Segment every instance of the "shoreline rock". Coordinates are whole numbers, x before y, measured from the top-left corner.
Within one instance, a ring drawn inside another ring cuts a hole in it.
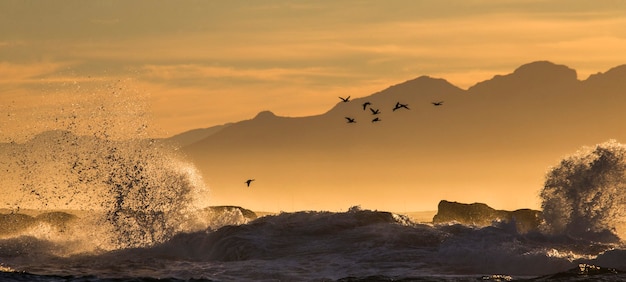
[[[519,233],[526,233],[538,228],[542,221],[542,212],[537,210],[527,209],[520,209],[512,211],[502,210],[497,210],[483,203],[477,203],[467,204],[443,200],[439,202],[437,214],[433,218],[432,224],[457,223],[481,227],[492,226],[495,224],[510,224],[514,223],[516,228]]]

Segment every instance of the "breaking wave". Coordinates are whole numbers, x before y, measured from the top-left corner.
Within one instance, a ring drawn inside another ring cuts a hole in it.
[[[602,241],[619,241],[619,230],[626,222],[626,146],[612,140],[592,147],[584,147],[574,154],[564,159],[547,174],[545,185],[541,192],[543,214],[546,225],[546,230],[554,234],[567,234],[571,236]]]
[[[346,212],[305,211],[264,216],[256,219],[246,217],[240,208],[225,207],[220,209],[198,211],[197,217],[207,219],[217,216],[224,225],[180,232],[161,242],[142,247],[120,248],[103,252],[75,253],[69,255],[60,253],[72,247],[71,238],[77,239],[71,232],[85,228],[81,217],[63,218],[54,223],[57,235],[46,237],[27,235],[42,228],[45,215],[20,236],[8,236],[0,241],[0,258],[8,269],[46,275],[57,275],[69,273],[78,277],[89,276],[102,278],[113,277],[170,277],[174,279],[202,279],[222,281],[252,281],[265,280],[304,281],[341,281],[350,277],[378,277],[393,281],[415,276],[427,281],[435,281],[468,280],[467,275],[490,274],[486,277],[525,277],[552,274],[576,268],[580,264],[590,265],[593,271],[597,265],[619,269],[626,269],[626,253],[616,244],[602,243],[560,235],[548,235],[536,231],[521,233],[505,226],[489,226],[481,227],[458,224],[416,224],[404,216],[388,212],[352,208]],[[573,276],[589,274],[568,273]],[[619,272],[607,271],[606,275]]]
[[[208,202],[208,190],[200,174],[192,163],[186,161],[175,147],[146,137],[148,128],[145,98],[120,82],[87,90],[78,88],[75,93],[65,93],[58,97],[76,97],[65,101],[60,101],[56,110],[48,111],[40,117],[41,133],[29,139],[0,143],[0,170],[3,174],[0,185],[5,191],[2,204],[12,214],[8,218],[16,220],[19,214],[28,211],[60,211],[85,212],[80,221],[84,228],[73,230],[75,238],[83,238],[86,250],[109,250],[149,246],[166,241],[179,232],[202,227],[194,219],[195,211],[205,207]],[[30,221],[24,218],[17,220],[24,223]]]
[[[13,187],[17,187],[13,193],[20,196],[10,205],[15,214],[22,209],[65,210],[91,211],[91,225],[89,229],[97,229],[97,248],[112,249],[148,246],[165,241],[186,228],[190,228],[190,216],[197,210],[201,208],[207,192],[199,173],[192,164],[184,162],[173,150],[158,142],[147,140],[136,140],[116,141],[87,137],[80,137],[66,131],[54,131],[41,135],[26,143],[5,146],[15,161],[6,166],[17,179]]]

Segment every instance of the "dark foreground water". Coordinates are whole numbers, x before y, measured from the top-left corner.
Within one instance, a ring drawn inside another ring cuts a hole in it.
[[[104,234],[121,236],[125,233],[97,231],[98,216],[86,213],[74,216],[66,212],[43,213],[38,216],[28,216],[17,214],[4,214],[2,218],[2,236],[0,240],[0,281],[471,281],[548,280],[571,281],[625,281],[626,275],[618,269],[626,269],[626,252],[621,242],[603,243],[557,235],[546,235],[534,230],[520,235],[514,224],[504,223],[482,228],[455,224],[436,225],[415,223],[403,216],[387,212],[353,209],[340,213],[310,211],[273,215],[251,220],[243,215],[240,209],[230,208],[218,211],[198,210],[198,218],[205,218],[203,230],[195,224],[194,231],[180,232],[163,242],[139,247],[119,247],[120,240],[103,237]]]

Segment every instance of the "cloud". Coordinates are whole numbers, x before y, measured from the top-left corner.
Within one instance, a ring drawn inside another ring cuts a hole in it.
[[[4,74],[0,78],[0,84],[11,84],[15,85],[18,84],[37,83],[42,81],[42,77],[52,74],[67,66],[71,65],[71,63],[63,62],[49,62],[29,63],[23,64],[4,62],[0,62],[0,73]]]
[[[532,8],[524,8],[521,2],[513,1],[507,6],[488,1],[470,1],[462,6],[470,8],[465,14],[445,4],[417,1],[392,1],[397,6],[369,5],[356,5],[352,8],[366,15],[376,15],[372,21],[361,15],[346,14],[344,8],[356,3],[349,1],[331,4],[292,5],[287,2],[276,2],[240,7],[236,5],[224,5],[220,9],[231,12],[232,18],[222,16],[211,19],[200,18],[195,12],[183,24],[169,27],[167,32],[134,31],[136,36],[115,38],[96,35],[90,40],[74,40],[39,42],[48,47],[36,51],[58,59],[88,62],[112,62],[132,68],[141,68],[145,65],[213,65],[224,66],[225,76],[237,76],[246,70],[266,69],[266,74],[254,74],[269,79],[284,70],[308,69],[310,74],[318,76],[313,69],[382,75],[394,74],[405,78],[410,73],[403,73],[402,69],[416,69],[410,65],[424,64],[434,66],[436,60],[447,67],[486,67],[490,64],[501,66],[501,61],[507,60],[511,66],[521,63],[520,54],[526,60],[546,59],[561,42],[589,41],[600,35],[609,38],[619,38],[625,35],[625,17],[600,5],[586,13],[575,0],[562,11],[554,8],[550,1],[532,1]],[[112,23],[131,29],[140,22],[126,14],[107,17],[93,17],[92,22]],[[423,68],[426,72],[410,74],[414,76],[441,72],[441,70]],[[597,45],[597,52],[610,47]],[[239,74],[233,74],[229,68],[235,68]],[[156,19],[148,17],[140,20],[152,21]],[[429,16],[428,11],[440,16]],[[588,55],[578,53],[577,58]]]
[[[205,81],[211,79],[233,79],[243,81],[272,82],[277,82],[281,83],[298,81],[302,82],[311,77],[348,77],[352,75],[336,70],[320,67],[290,68],[240,68],[225,66],[211,66],[196,64],[181,64],[179,65],[147,65],[142,67],[146,78],[152,81],[166,83],[174,81],[188,80],[200,80]]]

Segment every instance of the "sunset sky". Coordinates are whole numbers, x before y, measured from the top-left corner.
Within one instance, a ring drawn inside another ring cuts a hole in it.
[[[24,1],[0,0],[0,110],[8,114],[0,123],[0,135],[9,141],[15,133],[48,129],[43,120],[51,121],[63,110],[82,103],[94,103],[84,99],[92,91],[107,91],[113,89],[125,97],[137,96],[138,104],[147,105],[153,136],[170,136],[184,131],[252,118],[258,111],[269,110],[284,116],[303,116],[321,114],[338,102],[338,96],[366,96],[392,85],[423,75],[444,78],[463,89],[497,74],[507,74],[522,64],[539,60],[547,60],[576,69],[581,80],[626,62],[626,1],[533,0],[517,1],[470,0],[466,1],[395,0],[383,1],[150,1]]]

